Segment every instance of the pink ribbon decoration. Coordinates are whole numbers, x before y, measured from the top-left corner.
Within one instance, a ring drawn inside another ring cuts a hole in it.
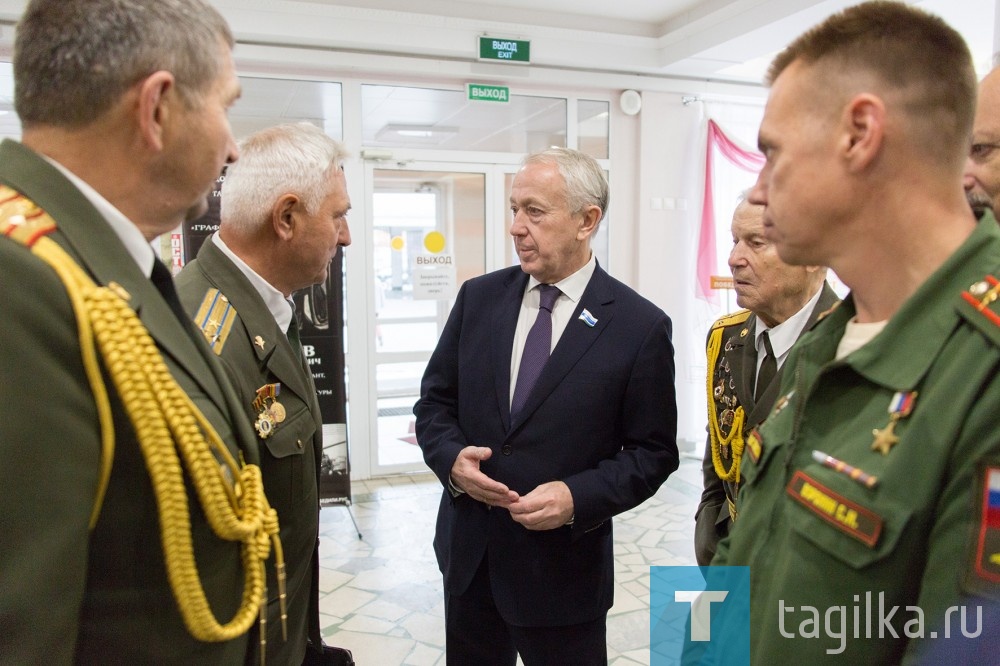
[[[732,141],[713,120],[709,120],[705,166],[705,182],[701,224],[698,247],[697,262],[697,297],[710,302],[718,304],[718,295],[711,287],[711,275],[716,266],[717,249],[716,242],[713,183],[713,156],[715,147],[733,165],[748,172],[759,173],[765,162],[764,156],[759,152],[745,150]]]

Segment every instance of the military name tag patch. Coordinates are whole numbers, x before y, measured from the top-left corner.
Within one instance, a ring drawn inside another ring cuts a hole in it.
[[[762,445],[760,435],[757,429],[753,429],[747,437],[746,446],[746,450],[754,463],[757,464],[761,458],[762,452]]]
[[[796,472],[785,491],[798,502],[830,524],[870,547],[875,547],[881,533],[883,525],[883,519],[873,512],[849,500],[825,487],[800,470]]]
[[[980,578],[993,583],[1000,582],[1000,467],[993,466],[987,467],[982,478],[980,504],[981,510],[980,523],[977,537],[976,560],[976,573]]]

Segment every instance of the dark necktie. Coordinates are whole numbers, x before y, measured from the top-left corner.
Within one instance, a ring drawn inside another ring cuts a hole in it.
[[[552,329],[551,313],[555,302],[561,292],[556,286],[543,284],[538,286],[540,297],[539,310],[535,321],[528,333],[522,353],[511,408],[511,415],[518,413],[523,407],[544,366],[548,359],[551,351]]]
[[[158,259],[155,258],[150,279],[175,314],[184,324],[185,330],[189,329],[190,319],[182,306],[175,288],[170,271],[164,263]]]
[[[300,362],[303,360],[303,353],[297,321],[294,312],[286,333],[288,340],[297,358]]]
[[[777,370],[777,366],[776,359],[769,338],[768,332],[766,331],[761,334],[765,355],[758,372],[754,397],[755,402],[760,400],[761,396],[775,377]]]

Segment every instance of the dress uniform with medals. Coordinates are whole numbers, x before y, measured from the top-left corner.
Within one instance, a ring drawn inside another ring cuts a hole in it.
[[[322,452],[322,422],[315,387],[296,336],[283,331],[261,293],[219,244],[217,235],[205,240],[195,260],[187,264],[175,280],[183,303],[215,353],[219,356],[238,394],[246,420],[254,425],[258,440],[266,495],[279,516],[287,573],[287,603],[282,607],[274,567],[268,566],[267,663],[301,664],[308,639],[315,645],[321,645],[318,612],[318,477]],[[278,310],[288,304],[275,289]],[[280,618],[287,612],[285,639]]]
[[[758,357],[755,340],[758,318],[748,309],[718,318],[710,330],[707,341],[708,440],[703,461],[704,491],[696,514],[695,549],[698,564],[704,566],[710,564],[719,540],[728,534],[730,526],[737,516],[736,500],[740,482],[741,462],[744,455],[746,435],[764,420],[777,398],[781,376],[780,369],[755,397]],[[803,330],[807,330],[837,302],[837,296],[825,281]]]
[[[967,240],[932,274],[869,341],[838,359],[838,349],[856,312],[851,296],[799,340],[786,362],[777,405],[764,424],[748,437],[738,500],[739,526],[720,544],[713,565],[749,565],[751,578],[751,652],[754,664],[819,663],[835,655],[838,662],[859,664],[908,663],[921,657],[923,639],[961,638],[963,623],[968,633],[976,634],[977,606],[989,608],[1000,601],[1000,431],[997,427],[1000,400],[1000,226],[987,214]],[[830,622],[829,608],[840,613],[845,639],[818,628]],[[980,626],[984,635],[996,627]]]
[[[0,482],[4,547],[0,551],[0,664],[243,664],[247,650],[247,629],[259,616],[253,593],[242,602],[245,584],[259,572],[253,546],[222,536],[208,520],[253,522],[248,505],[258,486],[243,476],[257,460],[257,446],[222,368],[189,322],[173,311],[171,300],[154,285],[159,269],[169,285],[169,271],[150,253],[153,281],[127,249],[93,193],[87,196],[60,168],[19,142],[0,143],[0,273],[0,337],[7,346],[0,359],[5,411],[0,420],[0,446],[5,464]],[[199,455],[209,464],[188,466],[187,448]],[[180,430],[178,423],[186,419],[201,426]],[[211,502],[201,491],[234,501]]]

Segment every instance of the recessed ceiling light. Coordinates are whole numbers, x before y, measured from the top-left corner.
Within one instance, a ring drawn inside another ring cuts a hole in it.
[[[406,140],[431,140],[440,141],[455,135],[459,132],[459,128],[428,125],[417,125],[387,124],[378,131],[375,139],[379,141]]]

